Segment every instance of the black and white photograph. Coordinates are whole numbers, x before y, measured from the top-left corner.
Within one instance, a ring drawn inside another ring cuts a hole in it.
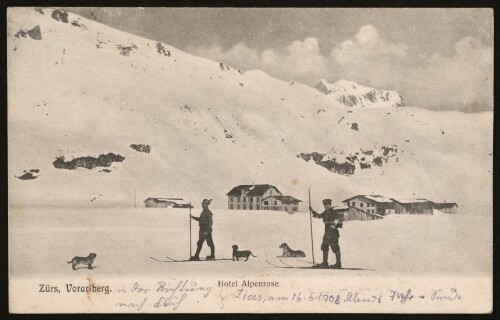
[[[10,313],[491,313],[493,306],[493,116],[494,19],[492,8],[247,8],[133,7],[8,7],[7,16],[8,268]]]

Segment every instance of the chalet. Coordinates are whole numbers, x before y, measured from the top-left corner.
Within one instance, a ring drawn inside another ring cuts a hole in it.
[[[394,202],[394,208],[395,214],[433,214],[433,210],[435,206],[435,203],[429,200],[421,198],[400,199],[396,199],[392,198]]]
[[[233,210],[261,210],[262,199],[266,198],[273,195],[282,195],[281,193],[275,186],[267,184],[260,185],[242,185],[235,187],[225,195],[229,196],[228,197],[228,209]]]
[[[150,208],[161,208],[174,207],[178,207],[184,205],[186,205],[182,203],[183,199],[181,198],[148,198],[142,202],[146,203],[145,204],[145,207]]]
[[[389,214],[394,213],[394,200],[378,195],[357,195],[350,198],[343,200],[342,202],[345,206],[350,207],[356,208],[365,212],[369,215],[374,215],[383,216]]]
[[[293,197],[284,195],[274,195],[264,198],[262,201],[261,208],[264,210],[277,210],[281,211],[294,212],[298,211],[299,202],[303,202],[302,201]]]
[[[302,201],[290,196],[283,195],[275,186],[267,184],[253,185],[240,185],[233,188],[226,194],[228,197],[228,210],[284,210],[293,212],[298,210],[298,203]]]
[[[338,212],[343,213],[345,222],[346,221],[357,220],[367,221],[372,220],[383,219],[383,216],[375,213],[368,212],[368,210],[363,210],[358,208],[354,206],[343,206],[341,207],[334,207],[333,209]]]
[[[444,213],[451,214],[456,214],[458,209],[458,205],[455,203],[450,203],[445,202],[441,203],[435,203],[434,205],[434,209],[438,210]]]

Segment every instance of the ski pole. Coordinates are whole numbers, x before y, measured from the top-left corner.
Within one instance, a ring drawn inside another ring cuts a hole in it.
[[[192,221],[191,216],[191,202],[189,202],[189,214],[190,214],[189,218],[189,222],[190,238],[189,246],[190,252],[190,258],[192,255],[192,234],[191,219]]]
[[[312,255],[313,265],[315,264],[314,253],[313,235],[312,222],[312,217],[311,204],[310,187],[309,190],[309,201],[310,219],[310,223],[311,241]]]

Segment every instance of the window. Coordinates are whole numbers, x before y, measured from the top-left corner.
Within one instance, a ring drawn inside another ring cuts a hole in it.
[[[277,205],[278,204],[277,201],[274,201],[274,205]]]
[[[363,203],[360,203],[360,207],[363,207]]]
[[[353,200],[352,205],[353,206],[355,206],[355,202]]]
[[[229,208],[231,211],[233,209],[233,205],[230,205]]]
[[[263,204],[267,206],[268,205],[268,201],[264,201]]]
[[[237,209],[239,210],[240,209],[240,205],[237,205]]]

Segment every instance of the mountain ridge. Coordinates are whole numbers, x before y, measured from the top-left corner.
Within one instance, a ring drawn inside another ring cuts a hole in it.
[[[395,91],[382,90],[363,86],[353,81],[342,79],[332,84],[328,83],[325,79],[321,79],[315,86],[316,89],[332,98],[334,100],[339,102],[348,107],[357,108],[395,107],[404,107],[405,105],[401,96]]]

